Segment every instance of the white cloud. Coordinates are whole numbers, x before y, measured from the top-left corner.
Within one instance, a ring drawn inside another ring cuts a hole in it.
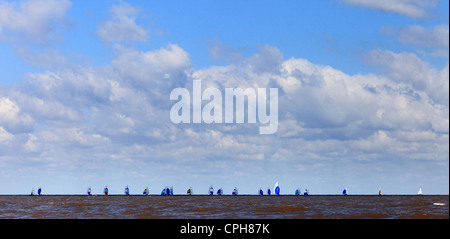
[[[425,1],[419,0],[380,0],[376,1],[368,0],[342,0],[350,5],[355,5],[364,6],[372,9],[379,10],[385,12],[390,12],[414,18],[421,18],[429,16],[429,10],[434,8],[438,5],[436,0]]]
[[[399,41],[403,43],[412,45],[416,47],[418,53],[440,57],[449,57],[449,24],[441,24],[443,25],[438,25],[431,28],[426,28],[422,26],[418,25],[414,25],[406,27],[383,27],[382,31],[387,34],[395,36]]]
[[[0,39],[3,39],[17,41],[45,42],[56,37],[58,27],[68,25],[66,14],[71,6],[71,2],[67,0],[26,0],[19,2],[0,2]]]
[[[0,142],[3,142],[8,140],[12,138],[14,136],[8,132],[2,127],[0,125]]]
[[[139,11],[138,9],[132,6],[127,3],[122,3],[119,5],[113,6],[111,10],[112,18],[109,20],[100,24],[97,33],[103,40],[110,42],[121,42],[140,41],[144,41],[148,39],[148,34],[147,30],[142,27],[137,25],[135,21]]]
[[[434,47],[437,48],[444,47],[449,48],[449,24],[444,24],[442,25],[438,25],[431,29],[427,29],[419,25],[415,25],[404,28],[401,29],[399,35],[399,40],[404,43],[422,46]]]
[[[23,132],[31,130],[32,126],[34,122],[33,118],[29,115],[25,113],[21,112],[20,107],[14,101],[9,98],[5,97],[0,97],[0,126],[6,130],[10,132]]]
[[[397,82],[411,85],[415,90],[424,91],[434,102],[448,106],[449,96],[449,86],[448,63],[443,69],[439,70],[432,67],[426,62],[422,60],[413,53],[395,53],[391,51],[371,50],[364,59],[370,64],[381,66],[383,73],[391,79]]]

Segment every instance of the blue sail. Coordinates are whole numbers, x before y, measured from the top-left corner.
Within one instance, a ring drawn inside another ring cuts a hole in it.
[[[271,192],[270,188],[267,190],[267,193],[270,197],[271,193]]]
[[[41,195],[41,188],[39,188],[37,192],[38,192],[38,195]]]
[[[296,188],[295,195],[300,195],[300,191],[301,190],[297,189]]]
[[[263,195],[263,190],[261,188],[259,191],[259,195]]]
[[[347,195],[347,191],[348,190],[344,189],[342,194],[345,195]]]
[[[166,195],[170,195],[170,189],[168,188],[166,188],[166,192],[165,193]]]
[[[275,189],[275,194],[278,195],[280,194],[280,188],[278,185]]]

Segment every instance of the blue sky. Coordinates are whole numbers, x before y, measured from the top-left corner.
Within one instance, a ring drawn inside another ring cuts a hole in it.
[[[319,194],[338,194],[345,186],[351,194],[377,194],[379,187],[386,194],[415,194],[420,186],[425,194],[449,194],[449,148],[448,1],[395,0],[388,3],[359,0],[309,1],[194,1],[88,1],[0,1],[0,194],[28,194],[32,188],[43,187],[43,193],[83,194],[90,185],[96,194],[107,184],[112,194],[120,194],[128,184],[132,194],[140,194],[147,185],[152,193],[159,193],[164,186],[173,186],[176,193],[184,193],[191,186],[196,194],[206,193],[209,186],[222,187],[227,194],[236,186],[241,193],[256,194],[259,188],[272,187],[277,180],[284,194],[293,194],[296,188]],[[177,87],[192,87],[192,80],[202,80],[202,84],[222,89],[228,87],[277,87],[279,91],[279,126],[276,135],[258,135],[258,124],[173,124],[168,117],[173,101],[169,100],[170,91]]]

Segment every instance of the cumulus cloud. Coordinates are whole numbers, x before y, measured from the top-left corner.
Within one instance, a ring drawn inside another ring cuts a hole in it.
[[[355,5],[367,7],[372,9],[379,10],[385,12],[390,12],[398,14],[407,16],[413,18],[421,18],[429,16],[429,11],[437,6],[437,0],[428,1],[414,0],[382,0],[378,1],[364,0],[342,0],[346,3],[350,5]]]
[[[42,43],[53,39],[58,36],[58,27],[70,25],[65,15],[71,6],[71,2],[67,0],[25,0],[20,2],[8,2],[4,1],[0,2],[0,39],[12,41],[22,41]]]
[[[5,136],[7,131],[14,133],[15,132],[26,132],[30,131],[33,125],[34,121],[32,117],[26,113],[22,112],[20,108],[15,101],[7,97],[0,97],[0,125],[3,129],[5,133],[4,134]]]
[[[411,85],[414,89],[426,92],[428,97],[430,97],[434,102],[448,106],[449,96],[449,85],[448,64],[441,70],[433,68],[426,62],[422,60],[416,55],[412,53],[395,53],[391,51],[373,50],[367,54],[365,59],[367,63],[381,67],[383,73],[391,79],[397,82]]]
[[[137,25],[135,21],[137,16],[140,10],[136,8],[127,3],[121,3],[120,5],[116,5],[112,7],[111,12],[112,16],[110,20],[99,24],[97,34],[104,40],[108,42],[125,42],[140,41],[144,41],[148,39],[148,34],[147,30],[142,27]]]

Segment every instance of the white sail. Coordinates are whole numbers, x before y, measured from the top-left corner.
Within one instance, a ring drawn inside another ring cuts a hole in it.
[[[420,187],[419,190],[417,194],[420,195],[424,194],[422,193],[422,189]]]

